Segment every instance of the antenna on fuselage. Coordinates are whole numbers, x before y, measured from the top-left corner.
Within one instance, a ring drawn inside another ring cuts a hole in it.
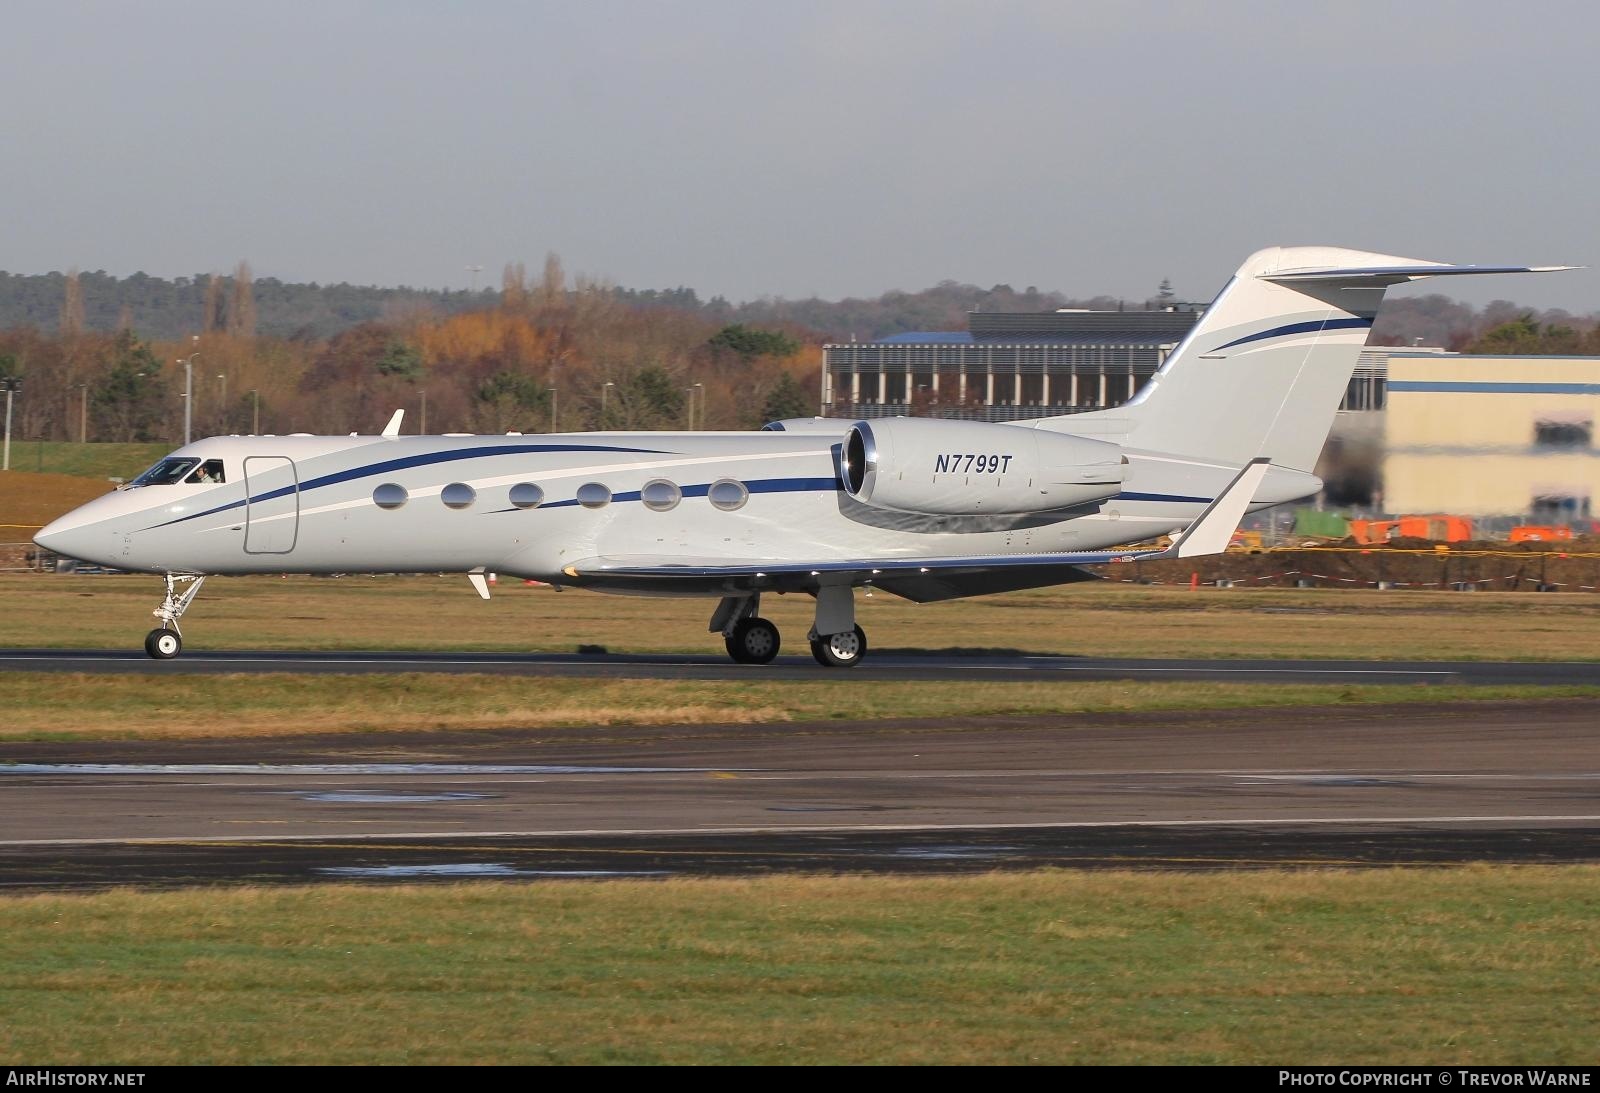
[[[403,408],[396,410],[380,435],[385,438],[396,438],[399,436],[401,423],[405,412]]]

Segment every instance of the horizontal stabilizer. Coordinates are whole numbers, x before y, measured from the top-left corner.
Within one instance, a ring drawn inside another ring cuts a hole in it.
[[[1389,285],[1428,277],[1467,275],[1554,272],[1576,269],[1583,267],[1561,265],[1543,266],[1498,266],[1419,263],[1415,265],[1404,265],[1361,267],[1331,267],[1285,270],[1258,275],[1264,280],[1286,283],[1368,281],[1376,284]]]
[[[1184,558],[1221,553],[1225,550],[1268,470],[1271,459],[1261,457],[1251,461],[1189,527],[1185,529],[1163,556]]]

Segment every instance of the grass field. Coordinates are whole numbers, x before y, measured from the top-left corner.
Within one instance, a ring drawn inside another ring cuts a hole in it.
[[[799,877],[589,884],[227,890],[16,897],[0,901],[0,1059],[7,1063],[753,1063],[1004,1063],[1593,1064],[1600,1025],[1593,1003],[1593,970],[1600,957],[1600,868],[1531,868],[1164,874],[1054,872],[950,878]]]
[[[151,443],[98,443],[82,444],[69,442],[13,440],[12,467],[15,471],[87,477],[103,481],[110,477],[131,479],[179,445],[163,441]]]
[[[1093,656],[1297,657],[1411,659],[1600,660],[1600,601],[1585,595],[1177,588],[1091,584],[919,606],[882,593],[857,597],[858,615],[874,650],[985,650]],[[501,582],[490,601],[479,600],[463,577],[212,578],[183,622],[192,649],[414,649],[572,652],[579,644],[601,645],[614,652],[721,652],[721,638],[706,631],[712,600],[627,597]],[[0,575],[0,647],[139,647],[160,597],[160,580],[152,576]],[[801,652],[815,602],[808,596],[766,598],[762,612],[781,627],[788,652]]]
[[[0,471],[0,543],[29,543],[36,530],[65,512],[112,490],[114,485],[107,480],[55,474],[37,474]]]
[[[603,680],[482,675],[253,675],[98,676],[55,673],[0,673],[0,740],[179,739],[267,737],[319,732],[582,728],[603,725],[708,725],[936,717],[960,718],[1192,709],[1268,708],[1600,697],[1600,687],[1430,685],[1414,686],[1287,685],[1248,683],[1007,682],[761,681],[758,674],[739,682]]]

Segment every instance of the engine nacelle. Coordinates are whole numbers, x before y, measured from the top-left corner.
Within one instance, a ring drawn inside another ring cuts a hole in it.
[[[1070,508],[1115,496],[1120,491],[1128,468],[1119,445],[1045,430],[1007,425],[934,419],[896,418],[856,422],[846,434],[841,468],[844,489],[852,498],[875,507],[926,515],[1018,514]]]

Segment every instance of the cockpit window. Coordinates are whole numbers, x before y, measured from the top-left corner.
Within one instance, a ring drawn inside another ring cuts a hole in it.
[[[214,459],[206,461],[187,478],[184,482],[196,484],[215,484],[224,482],[223,461]]]
[[[185,476],[195,469],[199,461],[192,458],[168,458],[162,460],[134,479],[129,485],[134,486],[163,485],[173,484],[183,480]]]

